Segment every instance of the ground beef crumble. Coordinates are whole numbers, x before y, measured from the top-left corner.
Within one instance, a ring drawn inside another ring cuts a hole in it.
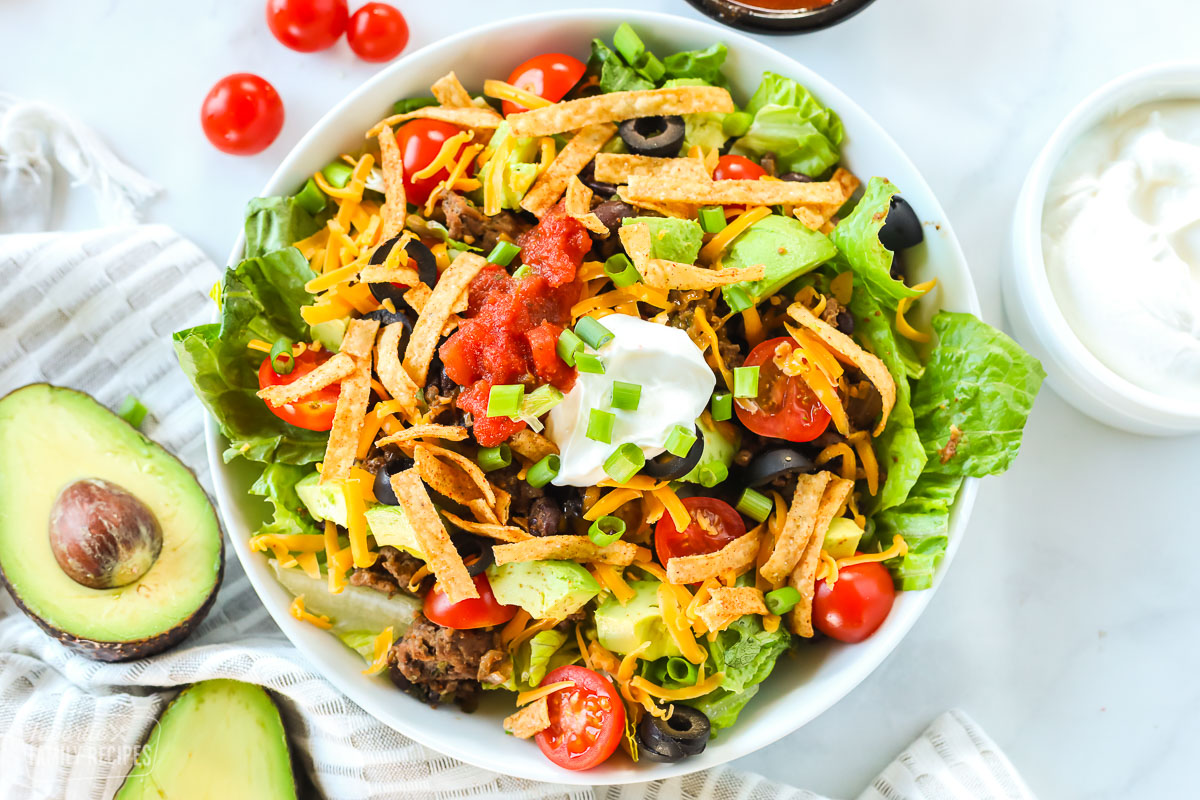
[[[390,676],[397,686],[433,706],[444,701],[454,701],[468,711],[476,706],[481,686],[478,679],[480,666],[486,654],[495,649],[497,629],[457,630],[440,626],[430,621],[422,614],[417,614],[413,624],[389,652]]]

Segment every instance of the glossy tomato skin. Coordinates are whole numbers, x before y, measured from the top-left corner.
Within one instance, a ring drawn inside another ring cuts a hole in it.
[[[205,135],[216,148],[226,153],[236,155],[253,155],[267,148],[276,139],[284,124],[284,109],[282,101],[274,87],[261,77],[248,73],[235,73],[219,80],[204,99],[201,110],[201,122]]]
[[[550,726],[536,735],[537,744],[547,758],[560,767],[573,770],[585,770],[596,766],[608,759],[617,748],[625,729],[625,710],[620,697],[611,682],[603,676],[582,666],[568,665],[557,668],[545,676],[540,685],[547,685],[562,681],[573,681],[575,686],[552,693],[548,698]]]
[[[298,402],[276,407],[267,402],[267,408],[278,417],[297,427],[315,431],[327,431],[331,429],[341,383],[335,383],[310,394]],[[260,390],[269,386],[290,384],[314,369],[330,357],[328,352],[307,350],[295,358],[292,372],[280,376],[272,367],[270,357],[265,358],[259,368],[258,377]]]
[[[713,172],[713,180],[757,180],[768,173],[758,164],[743,155],[721,155]]]
[[[302,52],[314,52],[331,47],[346,29],[349,14],[346,0],[267,0],[266,15],[268,26],[278,41],[290,49]]]
[[[870,562],[845,567],[839,571],[838,577],[831,588],[824,580],[817,581],[813,603],[813,623],[817,630],[834,639],[849,643],[861,642],[874,633],[888,616],[895,600],[894,583],[888,570],[881,563]]]
[[[413,176],[434,161],[445,141],[462,132],[458,126],[436,120],[416,119],[405,124],[396,131],[397,144],[402,157],[404,172],[404,183],[409,203],[420,205],[424,203],[438,183],[448,177],[448,170],[443,167],[430,176],[418,179]],[[467,172],[468,177],[473,171],[470,167]]]
[[[740,514],[726,502],[710,497],[688,497],[681,501],[692,517],[691,523],[682,533],[677,529],[669,513],[664,513],[656,525],[654,538],[656,552],[661,563],[665,566],[670,558],[715,552],[746,533],[745,524]]]
[[[496,600],[485,572],[474,577],[474,584],[479,594],[478,598],[465,599],[455,603],[436,585],[424,595],[424,615],[433,622],[444,627],[462,630],[494,626],[508,622],[516,613],[519,607],[510,605],[502,605]]]
[[[587,65],[572,56],[560,53],[546,53],[532,58],[515,68],[509,76],[508,83],[552,102],[559,102],[583,76]],[[527,111],[525,107],[510,101],[503,101],[503,111],[505,115]]]
[[[401,53],[409,42],[409,28],[403,14],[393,6],[380,2],[368,2],[358,9],[351,18],[347,30],[348,43],[355,54],[364,61],[373,62],[384,62],[389,61]]]
[[[785,375],[772,360],[780,344],[796,345],[790,337],[780,337],[762,342],[752,350],[743,366],[759,366],[759,392],[756,398],[739,398],[733,402],[739,419],[748,429],[762,436],[784,439],[795,442],[808,442],[820,436],[826,429],[831,419],[830,415],[801,377]]]

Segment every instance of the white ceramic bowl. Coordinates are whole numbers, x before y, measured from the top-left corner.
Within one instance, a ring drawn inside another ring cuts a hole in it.
[[[849,646],[825,643],[801,647],[796,655],[783,658],[733,729],[721,733],[701,755],[675,764],[633,763],[620,756],[589,772],[572,772],[553,766],[533,743],[504,735],[500,722],[512,708],[512,696],[501,692],[486,696],[479,712],[466,715],[450,705],[433,710],[397,690],[386,678],[365,678],[361,657],[324,632],[289,616],[290,595],[273,577],[263,554],[250,552],[246,540],[262,521],[266,504],[245,492],[255,476],[254,464],[221,462],[222,442],[210,420],[208,431],[209,456],[219,505],[235,551],[272,617],[305,657],[347,696],[387,725],[438,751],[484,768],[533,779],[579,784],[631,783],[664,778],[718,765],[763,747],[804,725],[855,688],[898,644],[929,603],[933,591],[902,593],[883,627],[865,643]],[[927,184],[883,128],[836,88],[805,67],[758,42],[712,24],[653,13],[613,10],[560,12],[492,24],[443,40],[390,65],[336,106],[294,148],[262,191],[266,195],[289,193],[337,154],[363,145],[363,132],[388,113],[395,99],[427,93],[429,84],[452,68],[468,87],[479,87],[485,77],[502,77],[528,56],[551,50],[586,55],[593,36],[609,37],[621,20],[632,23],[657,53],[704,47],[724,40],[731,50],[726,70],[738,95],[747,99],[766,69],[797,78],[837,111],[846,123],[845,161],[859,174],[890,176],[927,224],[925,245],[905,254],[916,279],[939,276],[941,304],[950,309],[979,313],[975,290],[960,248],[941,209]],[[950,545],[941,569],[946,570],[960,543],[976,491],[976,481],[966,481],[951,518]],[[243,244],[240,238],[231,255],[231,264],[240,258]]]
[[[1052,387],[1076,408],[1103,423],[1135,433],[1157,435],[1175,435],[1200,432],[1200,404],[1161,396],[1130,383],[1101,362],[1073,332],[1054,296],[1045,269],[1042,246],[1042,225],[1045,196],[1050,182],[1065,153],[1080,136],[1101,121],[1153,100],[1200,97],[1200,62],[1158,64],[1124,75],[1099,88],[1075,107],[1054,132],[1030,169],[1016,205],[1012,236],[1012,263],[1002,278],[1005,309],[1020,342],[1044,363]]]

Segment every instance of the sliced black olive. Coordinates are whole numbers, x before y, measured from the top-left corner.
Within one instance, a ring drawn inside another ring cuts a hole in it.
[[[405,311],[393,301],[397,310],[393,312],[381,307],[362,316],[365,319],[373,319],[379,321],[381,329],[398,322],[404,325],[406,331],[411,332],[414,323]],[[403,351],[403,341],[401,349]]]
[[[579,174],[580,181],[589,188],[597,195],[605,197],[612,197],[617,191],[617,185],[596,180],[595,175],[595,162],[593,161],[587,164]]]
[[[779,478],[803,472],[811,472],[815,466],[808,457],[791,448],[777,448],[763,451],[756,455],[744,469],[742,476],[744,485],[753,488],[768,484]]]
[[[923,239],[923,227],[913,208],[901,196],[895,195],[891,198],[888,215],[879,233],[879,240],[888,250],[895,251],[906,249],[921,243]]]
[[[405,247],[405,253],[416,262],[418,275],[421,282],[432,288],[438,278],[436,259],[430,250],[419,239],[411,239]],[[374,297],[381,302],[385,299],[390,299],[397,308],[401,307],[405,290],[388,283],[370,283],[370,288]],[[382,265],[395,244],[400,238],[400,234],[380,245],[372,255],[369,263],[374,266]]]
[[[638,725],[639,753],[654,761],[673,762],[703,752],[711,735],[711,724],[706,715],[693,707],[676,704],[669,719],[662,720],[649,714],[644,715]]]
[[[385,464],[376,474],[373,484],[373,494],[378,502],[388,505],[399,505],[399,501],[391,486],[390,477],[412,466],[412,460],[402,456]]]
[[[800,182],[814,182],[813,178],[801,172],[788,172],[780,175],[778,177],[781,181]]]
[[[619,133],[629,150],[635,154],[656,157],[674,157],[679,155],[685,136],[685,124],[682,116],[655,116],[627,120],[619,124]]]
[[[494,559],[491,541],[470,533],[454,533],[450,538],[460,556],[466,563],[468,574],[474,577],[484,572]]]
[[[618,199],[611,199],[601,203],[594,208],[593,212],[608,229],[610,236],[616,236],[625,217],[632,217],[638,214],[632,206]]]
[[[681,458],[666,452],[653,459],[647,461],[642,471],[647,475],[656,480],[673,480],[689,473],[699,462],[703,453],[704,445],[703,433],[697,425],[695,429],[696,440],[685,456]]]

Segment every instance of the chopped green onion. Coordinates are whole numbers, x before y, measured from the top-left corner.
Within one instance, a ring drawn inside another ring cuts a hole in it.
[[[499,241],[494,247],[487,257],[487,261],[502,266],[508,266],[521,250],[516,244],[506,241]]]
[[[337,160],[330,163],[323,168],[322,173],[330,185],[336,188],[344,188],[349,182],[353,173],[353,168],[341,160]]]
[[[612,385],[610,405],[613,409],[635,411],[639,408],[642,387],[638,384],[614,380]]]
[[[583,352],[578,352],[575,357],[575,366],[581,372],[593,374],[604,374],[605,370],[604,365],[600,358],[594,354]]]
[[[645,47],[643,41],[628,23],[623,22],[616,30],[613,35],[613,41],[614,49],[631,65],[636,65],[645,53]]]
[[[558,454],[549,454],[530,467],[526,474],[526,481],[531,487],[540,488],[550,483],[558,474],[561,468],[561,461]]]
[[[614,334],[605,327],[597,320],[591,317],[582,317],[575,325],[574,332],[593,349],[598,350],[614,338]]]
[[[528,276],[532,271],[528,265],[522,264],[512,273],[511,277],[516,280],[522,279]]]
[[[148,409],[133,395],[129,393],[123,400],[117,411],[118,416],[135,428],[139,428],[143,422],[148,413]]]
[[[766,607],[771,614],[780,615],[789,611],[801,600],[801,593],[792,586],[784,586],[766,593],[764,598]]]
[[[280,337],[274,343],[270,352],[270,363],[273,370],[277,375],[286,375],[292,372],[295,365],[295,361],[292,350],[292,342],[285,337]]]
[[[607,444],[611,442],[613,428],[616,416],[610,412],[599,409],[591,409],[589,415],[586,431],[586,437],[592,440]]]
[[[731,419],[732,415],[732,397],[730,393],[726,392],[717,392],[712,396],[711,405],[711,414],[714,421],[725,421]]]
[[[294,196],[297,204],[306,211],[312,214],[316,214],[322,211],[326,205],[326,198],[313,179],[309,178],[302,189]]]
[[[541,416],[563,401],[563,393],[552,385],[546,384],[538,387],[524,397],[521,412],[521,417],[531,417],[536,418]]]
[[[724,481],[729,475],[728,467],[721,461],[716,461],[700,466],[698,470],[698,476],[700,484],[707,488],[712,488]]]
[[[666,676],[676,683],[685,686],[691,686],[695,684],[698,676],[698,667],[686,659],[678,657],[670,657],[667,662],[666,667]]]
[[[665,443],[666,451],[680,458],[686,457],[697,440],[693,430],[677,424],[672,427]]]
[[[665,67],[661,60],[657,58],[654,54],[648,52],[644,54],[644,59],[642,64],[635,68],[639,73],[651,81],[656,83],[665,75]]]
[[[569,329],[564,329],[559,335],[556,347],[559,357],[569,366],[576,366],[576,356],[583,351],[584,344],[582,339]]]
[[[476,460],[483,472],[491,472],[509,466],[512,462],[511,450],[508,444],[504,443],[497,446],[480,448],[477,454]]]
[[[626,530],[626,523],[619,517],[611,515],[601,517],[593,522],[588,531],[588,538],[599,547],[606,547],[618,541],[624,534]]]
[[[703,231],[707,233],[718,233],[726,227],[726,220],[724,209],[719,206],[708,206],[700,209],[698,213],[699,222]]]
[[[628,286],[639,281],[643,278],[627,255],[623,253],[617,253],[607,259],[604,266],[604,273],[616,287],[621,288]]]
[[[722,295],[731,312],[735,313],[739,313],[746,310],[754,305],[754,301],[749,296],[739,285],[727,285],[722,290]]]
[[[758,522],[764,522],[772,511],[773,507],[772,500],[765,495],[751,488],[746,488],[736,503],[736,510]]]
[[[635,475],[645,464],[645,455],[637,444],[625,443],[616,448],[604,462],[603,467],[606,474],[618,483],[625,483]]]
[[[750,367],[738,367],[733,370],[734,385],[733,390],[733,396],[737,398],[752,398],[758,396],[759,366]]]
[[[754,116],[747,112],[741,111],[725,114],[722,121],[723,133],[728,137],[742,136],[748,131]]]
[[[437,99],[433,97],[417,97],[403,99],[394,103],[393,110],[393,114],[399,115],[409,113],[418,109],[439,104]]]
[[[521,384],[508,384],[506,385],[494,385],[490,388],[486,416],[491,417],[506,417],[515,418],[520,415],[524,396],[525,387]]]

